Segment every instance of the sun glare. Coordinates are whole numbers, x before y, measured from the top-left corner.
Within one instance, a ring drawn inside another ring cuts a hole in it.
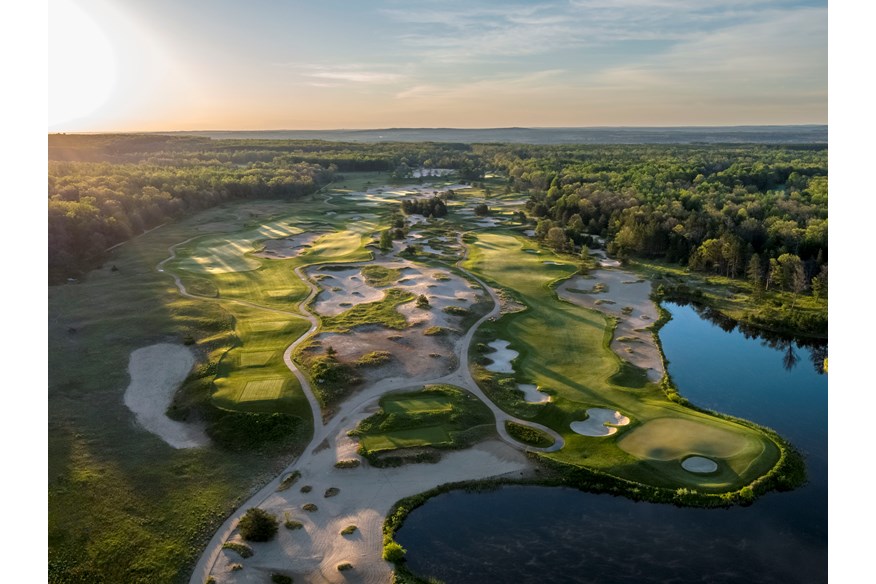
[[[88,117],[96,112],[110,97],[116,84],[117,74],[117,64],[112,44],[95,20],[72,0],[51,0],[49,7],[49,76],[48,123],[49,129],[62,129],[65,124]]]

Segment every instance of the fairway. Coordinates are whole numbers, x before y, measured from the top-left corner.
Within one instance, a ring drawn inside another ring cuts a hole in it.
[[[273,351],[241,351],[239,354],[240,367],[258,367],[266,365],[272,357],[278,354]]]
[[[384,404],[384,409],[389,413],[411,413],[434,412],[447,412],[452,410],[452,405],[448,400],[437,398],[417,398],[389,400]]]
[[[274,378],[270,379],[249,381],[238,399],[239,402],[258,401],[273,400],[279,398],[285,382],[283,378]]]
[[[446,428],[441,425],[405,430],[391,431],[379,435],[363,437],[363,444],[369,451],[376,452],[421,446],[435,446],[450,442],[450,437]]]

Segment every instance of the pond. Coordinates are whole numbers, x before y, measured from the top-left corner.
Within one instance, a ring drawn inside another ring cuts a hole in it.
[[[407,550],[408,568],[420,576],[437,578],[449,584],[503,582],[563,583],[568,582],[635,582],[814,583],[827,581],[827,376],[820,371],[826,349],[778,339],[756,338],[723,319],[715,319],[705,310],[667,303],[673,318],[660,332],[672,377],[682,394],[696,404],[750,419],[779,431],[805,454],[810,483],[792,492],[767,494],[750,507],[725,509],[686,509],[558,488],[536,487],[505,487],[489,493],[452,492],[438,496],[411,513],[396,538]]]

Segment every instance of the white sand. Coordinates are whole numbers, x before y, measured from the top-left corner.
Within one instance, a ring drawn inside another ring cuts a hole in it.
[[[596,437],[602,437],[611,435],[617,432],[617,428],[612,426],[624,426],[630,424],[630,419],[617,411],[605,408],[591,408],[587,410],[588,417],[587,420],[572,422],[569,427],[575,432],[582,435]]]
[[[525,235],[529,237],[534,237],[535,235],[535,230],[530,229],[523,231],[524,235]]]
[[[360,304],[378,301],[384,297],[385,292],[366,283],[361,273],[361,266],[357,265],[345,270],[333,271],[312,269],[307,272],[309,277],[316,280],[321,290],[314,305],[314,312],[324,316],[335,316],[349,309],[353,306]]]
[[[243,559],[233,552],[224,549],[212,570],[217,582],[265,582],[272,572],[292,575],[296,583],[337,583],[353,581],[372,584],[385,584],[391,580],[391,564],[375,559],[381,556],[383,518],[397,500],[445,483],[513,473],[517,476],[531,468],[524,455],[501,442],[485,442],[467,450],[443,453],[438,464],[411,464],[396,468],[378,469],[364,463],[355,469],[336,469],[333,464],[340,459],[360,459],[355,453],[356,443],[345,432],[370,413],[371,408],[366,407],[338,428],[329,439],[329,448],[306,455],[298,467],[303,475],[291,489],[272,494],[259,506],[281,519],[278,535],[270,542],[249,544],[255,553],[251,558]],[[304,523],[304,529],[289,531],[281,525],[287,512],[291,519]],[[340,530],[349,525],[357,525],[357,532],[348,536],[340,536]],[[337,571],[337,564],[351,562],[354,570],[344,573]],[[331,487],[340,488],[339,495],[324,499],[325,490]],[[305,512],[300,508],[306,503],[316,503],[317,512]],[[244,570],[230,572],[231,563],[243,563]],[[306,484],[314,487],[310,493],[302,494],[299,487]]]
[[[510,342],[502,340],[497,340],[489,343],[487,345],[495,350],[487,355],[493,362],[485,367],[489,371],[501,373],[514,373],[511,361],[519,356],[519,352],[509,349]]]
[[[518,384],[518,388],[524,393],[524,400],[528,403],[545,403],[550,401],[550,396],[539,391],[536,385],[532,384]]]
[[[201,427],[168,419],[165,413],[172,402],[174,394],[193,367],[195,359],[188,347],[176,344],[162,343],[135,350],[131,353],[128,370],[132,380],[124,394],[124,403],[135,414],[137,422],[146,430],[156,435],[176,449],[200,447],[208,444],[209,440]]]
[[[704,474],[713,472],[717,470],[718,465],[714,460],[699,456],[692,456],[685,459],[681,464],[684,469],[693,473],[700,473]]]

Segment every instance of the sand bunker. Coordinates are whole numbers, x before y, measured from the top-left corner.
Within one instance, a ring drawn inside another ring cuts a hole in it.
[[[513,373],[514,370],[511,364],[512,360],[519,356],[519,352],[509,349],[510,342],[502,340],[498,340],[488,343],[488,346],[494,349],[493,353],[487,355],[493,362],[485,367],[489,371],[500,373]]]
[[[575,432],[582,435],[596,437],[602,437],[611,435],[617,432],[616,426],[624,426],[630,424],[630,419],[617,411],[605,408],[591,408],[587,410],[588,418],[583,421],[578,421],[570,423],[570,428]]]
[[[190,350],[184,345],[161,343],[135,350],[131,353],[128,368],[131,381],[124,395],[124,403],[135,414],[137,421],[144,429],[155,434],[174,448],[192,448],[206,445],[209,441],[202,428],[169,419],[165,413],[171,403],[175,392],[193,367],[195,360]]]
[[[717,470],[718,466],[716,462],[707,458],[699,456],[692,456],[685,459],[681,464],[684,469],[690,472],[704,474],[713,472]]]
[[[532,384],[518,384],[518,388],[524,393],[524,400],[528,403],[545,403],[550,401],[550,396],[539,391],[536,385]]]

